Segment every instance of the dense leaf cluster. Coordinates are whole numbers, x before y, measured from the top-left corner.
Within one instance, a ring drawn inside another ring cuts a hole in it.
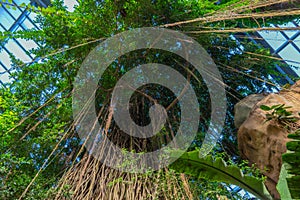
[[[236,8],[247,5],[251,1],[244,1],[240,3],[236,0],[227,1],[197,0],[142,0],[112,1],[84,0],[80,1],[74,12],[68,12],[61,0],[54,0],[50,8],[34,10],[39,14],[36,20],[42,30],[34,30],[20,31],[16,33],[2,33],[0,40],[7,37],[34,39],[40,46],[36,49],[32,49],[31,53],[35,54],[37,59],[30,63],[24,63],[13,57],[13,66],[16,70],[13,76],[13,81],[7,84],[7,88],[0,88],[0,133],[1,141],[0,148],[1,152],[0,161],[0,199],[15,199],[19,197],[37,173],[40,173],[27,194],[28,199],[44,199],[48,189],[54,187],[66,168],[80,159],[81,155],[77,155],[80,145],[72,117],[71,98],[74,78],[82,62],[91,50],[104,39],[123,31],[139,27],[152,27],[192,19],[227,9],[232,5]],[[190,35],[205,48],[218,66],[227,87],[228,110],[223,132],[219,144],[216,148],[216,152],[224,151],[235,160],[239,160],[236,142],[236,131],[233,124],[233,106],[238,100],[252,93],[267,92],[277,89],[273,86],[265,83],[273,81],[269,75],[277,72],[273,71],[275,62],[270,58],[255,56],[255,54],[269,55],[270,53],[257,45],[247,41],[237,41],[232,34],[213,34]],[[107,106],[106,97],[110,95],[110,90],[121,76],[136,65],[151,62],[160,62],[173,67],[184,75],[189,76],[184,67],[191,67],[179,58],[164,52],[142,50],[125,55],[107,69],[99,84],[98,99],[97,107]],[[192,78],[191,83],[198,96],[199,104],[206,105],[201,107],[201,120],[202,124],[199,128],[199,134],[190,148],[191,150],[200,146],[210,117],[210,108],[209,95],[203,82],[198,82]],[[171,27],[172,29],[184,31],[201,28],[199,23]],[[241,21],[237,20],[226,24],[230,27],[240,27]],[[172,95],[163,97],[158,101],[166,103],[172,102]],[[258,25],[249,19],[242,23],[252,26]],[[208,24],[212,27],[219,27],[221,22]],[[153,92],[148,95],[155,95],[160,88]],[[255,53],[250,55],[244,52],[250,52]],[[142,119],[147,123],[146,116]],[[137,108],[132,110],[137,113]],[[195,75],[201,79],[200,75]]]

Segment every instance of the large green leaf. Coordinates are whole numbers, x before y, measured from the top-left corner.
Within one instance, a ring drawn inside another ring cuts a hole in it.
[[[287,137],[294,140],[291,141],[286,144],[288,150],[287,153],[283,154],[282,157],[284,169],[282,169],[277,187],[282,199],[300,199],[300,129],[295,132],[295,133],[287,135],[289,136]],[[290,198],[285,198],[285,196],[288,191],[290,194]]]
[[[287,163],[283,163],[283,166],[282,164],[279,180],[276,186],[277,189],[280,194],[281,199],[292,199],[290,192],[288,187],[287,178],[291,177],[290,176],[287,171],[288,166],[287,166],[288,164]]]
[[[189,174],[197,178],[200,177],[205,177],[211,179],[209,180],[214,180],[228,183],[236,185],[248,191],[257,197],[261,199],[272,199],[263,182],[254,177],[250,176],[245,176],[242,172],[240,168],[234,165],[226,165],[225,161],[220,158],[214,159],[210,156],[203,158],[199,158],[199,151],[195,150],[197,151],[186,152],[177,160],[169,167],[173,169],[182,173]],[[171,157],[173,155],[175,156],[183,152],[176,151],[171,153]]]

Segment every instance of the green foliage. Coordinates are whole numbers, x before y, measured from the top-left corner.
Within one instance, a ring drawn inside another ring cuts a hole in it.
[[[204,177],[209,180],[214,180],[228,183],[236,185],[250,192],[254,195],[261,199],[272,199],[270,195],[266,189],[262,181],[253,176],[245,176],[239,167],[235,165],[231,165],[227,166],[224,160],[220,158],[213,159],[210,155],[204,158],[199,158],[199,151],[194,151],[185,153],[169,167],[183,173],[191,175],[196,178]],[[175,155],[182,152],[173,152]]]
[[[299,184],[300,176],[300,128],[293,133],[288,135],[288,139],[289,138],[294,140],[287,142],[286,146],[288,151],[288,152],[282,155],[283,164],[282,165],[279,180],[277,185],[277,189],[280,194],[282,199],[300,199],[300,188]],[[292,107],[282,104],[278,105],[274,105],[270,107],[263,104],[260,108],[265,111],[272,111],[266,114],[267,120],[265,121],[275,120],[284,125],[289,130],[293,123],[299,121],[299,117],[294,116],[292,112],[286,110]]]
[[[288,185],[287,181],[288,180],[286,179],[290,177],[287,171],[287,163],[283,163],[281,169],[278,183],[277,183],[276,187],[280,195],[281,199],[292,199]]]
[[[283,178],[282,182],[286,180],[289,191],[293,199],[300,199],[300,184],[299,186],[300,178],[300,128],[293,133],[288,135],[289,138],[294,140],[287,143],[287,149],[290,151],[282,155],[282,159],[284,163],[286,171],[287,171],[287,175],[282,177]],[[285,193],[283,192],[288,188],[282,187],[284,188],[280,188],[281,193]]]
[[[0,199],[11,199],[13,195],[20,192],[27,185],[31,178],[27,175],[22,173],[22,171],[32,165],[32,160],[24,155],[17,155],[8,150],[17,140],[15,136],[19,132],[15,132],[15,134],[10,134],[8,131],[14,127],[20,119],[18,112],[24,107],[19,107],[20,103],[14,95],[7,89],[1,89],[0,92],[0,142],[1,140],[0,149]]]
[[[75,130],[71,112],[73,81],[82,62],[91,50],[104,39],[123,31],[138,27],[151,26],[158,26],[179,21],[193,19],[220,11],[244,6],[249,5],[252,1],[225,0],[215,6],[216,0],[149,0],[107,1],[81,0],[74,12],[68,12],[60,0],[54,0],[51,7],[45,8],[35,8],[29,5],[22,5],[38,14],[36,22],[40,24],[42,30],[30,30],[14,32],[3,32],[0,36],[0,42],[8,38],[20,38],[37,42],[39,47],[30,51],[36,56],[37,60],[31,63],[24,63],[12,57],[13,67],[17,70],[11,75],[16,79],[7,85],[8,89],[0,88],[0,134],[1,138],[0,153],[0,199],[17,199],[42,167],[41,172],[25,197],[29,199],[45,199],[48,190],[53,188],[64,171],[74,162],[76,154],[80,148],[79,140]],[[233,123],[233,107],[237,100],[252,93],[262,92],[262,87],[271,92],[274,87],[266,84],[270,80],[269,75],[274,73],[274,60],[254,55],[271,55],[268,51],[255,44],[244,41],[243,45],[245,52],[253,52],[251,56],[239,50],[240,44],[228,34],[205,34],[193,36],[209,53],[218,65],[227,86],[228,110],[222,139],[216,151],[225,151],[232,156],[238,157],[235,130]],[[143,59],[144,55],[138,57],[131,54],[123,57],[123,66],[133,66],[146,62],[162,61],[186,75],[186,70],[175,63],[180,59],[172,55],[153,52],[147,59]],[[206,88],[199,82],[192,80],[193,86],[199,95],[199,102],[205,108],[200,115],[204,125],[200,127],[199,133],[191,148],[192,150],[201,145],[210,115],[209,95],[203,92]],[[131,68],[122,68],[116,64],[106,71],[99,93],[99,99],[109,96],[107,90],[114,86],[115,82]],[[210,186],[207,179],[201,179],[206,182],[201,187],[213,192],[218,194],[220,188],[225,188],[219,183],[214,183]],[[225,167],[218,158],[214,164],[209,159],[205,161],[214,167],[217,163],[224,173],[233,171],[237,168]],[[199,28],[197,23],[192,25],[172,27],[176,30],[187,31]],[[241,19],[225,23],[229,27],[238,27],[241,23]],[[252,19],[243,21],[243,25],[252,26],[257,24]],[[244,178],[238,172],[236,177],[241,177],[245,186],[249,180],[254,183],[251,178]],[[223,27],[224,21],[208,24],[212,27]],[[163,56],[160,60],[156,58],[154,53]],[[171,100],[165,97],[160,101],[167,102]],[[65,187],[66,196],[71,196]],[[134,53],[144,54],[144,51]],[[57,146],[60,140],[64,141]],[[257,192],[262,195],[261,191]]]
[[[18,98],[18,95],[9,89],[2,87],[0,90],[0,172],[0,199],[18,199],[42,165],[45,161],[46,158],[57,142],[60,133],[64,132],[65,122],[54,120],[50,122],[44,119],[40,116],[34,114],[30,117],[25,117],[30,110],[30,104],[27,104],[26,98]],[[51,161],[46,172],[39,176],[28,195],[28,199],[45,199],[48,189],[51,188],[56,181],[56,176],[60,173],[65,163],[62,159],[70,153],[62,148]],[[54,111],[59,115],[66,107],[62,108],[58,108]],[[37,122],[41,122],[38,125],[32,128]]]
[[[261,105],[260,108],[265,111],[272,111],[271,113],[267,113],[266,115],[267,119],[266,121],[275,120],[281,123],[286,123],[293,122],[297,121],[297,118],[294,117],[292,112],[286,110],[292,107],[288,106],[285,106],[285,104],[281,104],[279,105],[274,105],[270,107],[269,107],[265,105]]]

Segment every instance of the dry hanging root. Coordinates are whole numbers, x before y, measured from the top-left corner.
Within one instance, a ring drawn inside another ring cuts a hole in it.
[[[180,175],[165,168],[155,171],[149,171],[145,173],[129,173],[120,171],[106,166],[102,162],[86,152],[79,162],[70,167],[60,181],[54,193],[48,199],[62,200],[66,199],[79,200],[122,200],[165,199],[193,199],[192,193],[189,187],[188,180],[184,175]],[[129,151],[151,151],[159,147],[160,138],[153,141],[145,139],[131,137],[117,128],[112,120],[112,110],[108,106],[98,112],[100,127],[104,127],[102,134],[106,135],[108,139],[121,148],[125,148]],[[112,146],[107,149],[100,145],[95,145],[96,151],[100,156],[106,155],[114,147]],[[136,109],[144,105],[143,98],[141,101],[135,100]],[[143,121],[145,117],[136,115],[136,120]],[[108,158],[113,160],[118,158],[112,157]],[[164,140],[161,143],[169,142]],[[126,164],[131,166],[131,163]]]
[[[110,168],[104,165],[99,161],[91,156],[86,154],[82,160],[67,172],[60,183],[58,190],[58,192],[53,196],[49,198],[54,199],[94,200],[98,199],[111,200],[159,199],[193,199],[192,193],[189,187],[188,180],[183,174],[179,176],[172,171],[166,169],[162,169],[158,171],[144,174],[121,172],[115,169]]]

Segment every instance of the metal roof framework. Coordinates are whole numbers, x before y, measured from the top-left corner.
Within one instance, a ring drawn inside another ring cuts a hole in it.
[[[292,84],[293,82],[290,77],[300,77],[300,30],[292,30],[292,31],[284,30],[286,31],[260,31],[251,35],[243,33],[247,37],[254,38],[254,41],[260,43],[265,47],[270,49],[273,56],[282,58],[290,67],[284,67],[276,66],[277,71],[285,75],[285,80],[283,82]],[[50,0],[13,0],[8,3],[4,3],[10,6],[10,8],[3,6],[0,7],[0,31],[3,32],[7,31],[12,32],[34,28],[35,29],[39,29],[38,25],[34,21],[36,14],[23,7],[19,6],[23,3],[30,4],[35,6],[46,7],[50,5]],[[10,54],[14,55],[24,62],[30,62],[34,59],[34,55],[30,54],[28,50],[38,47],[37,43],[33,41],[28,41],[12,38],[14,39],[7,39],[0,44],[0,84],[3,84],[9,81],[9,76],[14,69],[11,67]],[[275,27],[300,27],[300,20],[298,19],[284,25],[272,25]]]
[[[34,6],[45,7],[50,6],[50,0],[11,0],[13,1],[0,2],[0,32],[13,32],[25,30],[30,29],[39,29],[39,25],[34,22],[36,15],[34,12],[32,12],[24,6],[29,4]],[[39,46],[36,42],[32,40],[28,40],[12,38],[7,38],[2,40],[0,44],[0,84],[4,85],[4,83],[9,82],[11,73],[15,70],[11,66],[11,61],[10,56],[13,55],[17,58],[24,62],[31,62],[35,56],[29,51]]]
[[[0,32],[15,32],[20,30],[33,29],[39,29],[38,25],[34,21],[36,14],[30,11],[25,7],[20,5],[25,3],[26,4],[30,3],[31,5],[38,6],[45,6],[49,5],[50,1],[45,1],[39,0],[33,1],[25,0],[12,0],[12,1],[1,3],[2,5],[0,8]],[[23,39],[8,38],[0,43],[0,83],[3,84],[9,81],[9,76],[14,69],[11,66],[10,54],[15,56],[24,62],[32,61],[34,59],[34,55],[30,54],[28,50],[35,48],[39,46],[36,42],[32,41],[28,41]]]
[[[300,19],[296,19],[286,24],[280,25],[271,25],[275,28],[292,27],[297,29],[295,30],[284,30],[260,31],[252,33],[248,33],[242,32],[234,34],[234,38],[241,42],[247,40],[245,41],[250,41],[256,44],[260,44],[265,48],[269,49],[272,56],[277,58],[287,65],[281,66],[275,64],[275,68],[279,73],[283,75],[283,78],[270,73],[270,76],[277,79],[280,84],[294,84],[293,78],[300,77]],[[242,49],[239,50],[243,51]]]
[[[284,25],[271,25],[276,28],[289,27],[295,27],[299,28],[299,30],[269,31],[260,31],[255,34],[256,38],[255,40],[260,43],[265,47],[268,48],[273,56],[281,58],[288,66],[284,67],[276,66],[276,68],[280,73],[285,75],[287,83],[294,84],[290,77],[300,77],[300,23],[300,19],[296,19]]]
[[[28,4],[39,7],[47,7],[51,4],[51,0],[8,0],[5,2],[0,2],[0,32],[15,32],[20,30],[35,29],[39,30],[39,25],[33,21],[35,21],[36,14],[25,7],[20,5],[28,5]],[[11,66],[11,62],[10,55],[13,55],[17,58],[26,63],[32,62],[36,57],[29,50],[34,49],[40,46],[35,41],[31,40],[18,39],[12,38],[13,39],[7,38],[7,39],[0,41],[0,84],[4,85],[4,83],[9,82],[11,73],[15,70]],[[78,5],[78,0],[64,0],[64,4],[71,13],[74,9],[74,5]]]

